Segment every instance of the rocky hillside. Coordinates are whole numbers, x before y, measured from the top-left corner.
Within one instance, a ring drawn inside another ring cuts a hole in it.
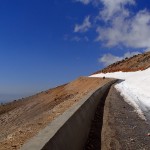
[[[101,73],[114,72],[120,71],[127,72],[136,71],[140,70],[144,70],[150,67],[150,52],[145,52],[147,53],[139,54],[129,58],[125,58],[124,60],[120,61],[117,62],[101,70],[94,73],[95,74],[99,73],[103,72]]]
[[[105,84],[111,80],[112,79],[91,78],[85,77],[81,77],[77,79],[76,80],[64,85],[56,87],[57,88],[50,89],[29,97],[9,103],[1,105],[0,106],[0,150],[10,150],[19,149],[24,142],[34,136],[41,130],[46,127],[48,123],[49,123],[64,112],[69,108],[79,101],[85,96],[92,91]]]

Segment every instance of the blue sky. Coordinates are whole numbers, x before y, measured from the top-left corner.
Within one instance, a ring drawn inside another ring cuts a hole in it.
[[[109,3],[113,1],[107,0],[44,0],[2,0],[0,3],[0,66],[1,70],[0,75],[0,101],[6,101],[15,99],[30,95],[37,92],[68,82],[80,76],[88,75],[96,71],[113,62],[143,51],[144,50],[148,50],[150,41],[148,37],[150,30],[150,16],[149,12],[150,4],[145,0],[115,0],[117,2]]]

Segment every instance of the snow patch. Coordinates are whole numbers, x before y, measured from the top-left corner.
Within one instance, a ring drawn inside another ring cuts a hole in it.
[[[149,111],[150,113],[150,68],[147,68],[149,69],[143,71],[129,72],[122,72],[104,73],[96,74],[89,77],[102,77],[115,78],[123,80],[123,81],[116,84],[115,88],[119,91],[124,98],[126,102],[133,106],[142,119],[146,119],[145,116],[148,117],[148,114],[150,120],[150,116]]]

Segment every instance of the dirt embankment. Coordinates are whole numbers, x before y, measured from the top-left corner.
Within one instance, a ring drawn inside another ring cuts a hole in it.
[[[0,149],[2,150],[6,150],[19,149],[27,139],[29,139],[35,135],[49,123],[58,116],[60,115],[66,110],[73,105],[90,92],[105,84],[110,81],[110,79],[90,78],[84,77],[82,77],[68,84],[64,85],[42,92],[30,97],[1,106],[0,107]]]
[[[150,133],[150,128],[149,124],[145,121],[141,119],[131,106],[127,104],[113,86],[111,88],[103,103],[100,103],[97,109],[91,128],[90,134],[84,149],[87,150],[140,150],[150,150],[150,136],[148,136],[149,131]]]

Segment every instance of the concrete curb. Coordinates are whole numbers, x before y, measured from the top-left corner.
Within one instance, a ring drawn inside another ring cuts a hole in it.
[[[79,150],[83,149],[83,147],[86,141],[87,140],[91,125],[92,120],[94,117],[97,106],[101,99],[103,95],[109,87],[117,81],[118,80],[113,80],[108,83],[94,91],[88,94],[87,96],[65,112],[48,125],[46,128],[39,132],[39,134],[31,139],[26,143],[25,143],[21,149],[22,150],[42,150],[40,149],[47,150]]]

